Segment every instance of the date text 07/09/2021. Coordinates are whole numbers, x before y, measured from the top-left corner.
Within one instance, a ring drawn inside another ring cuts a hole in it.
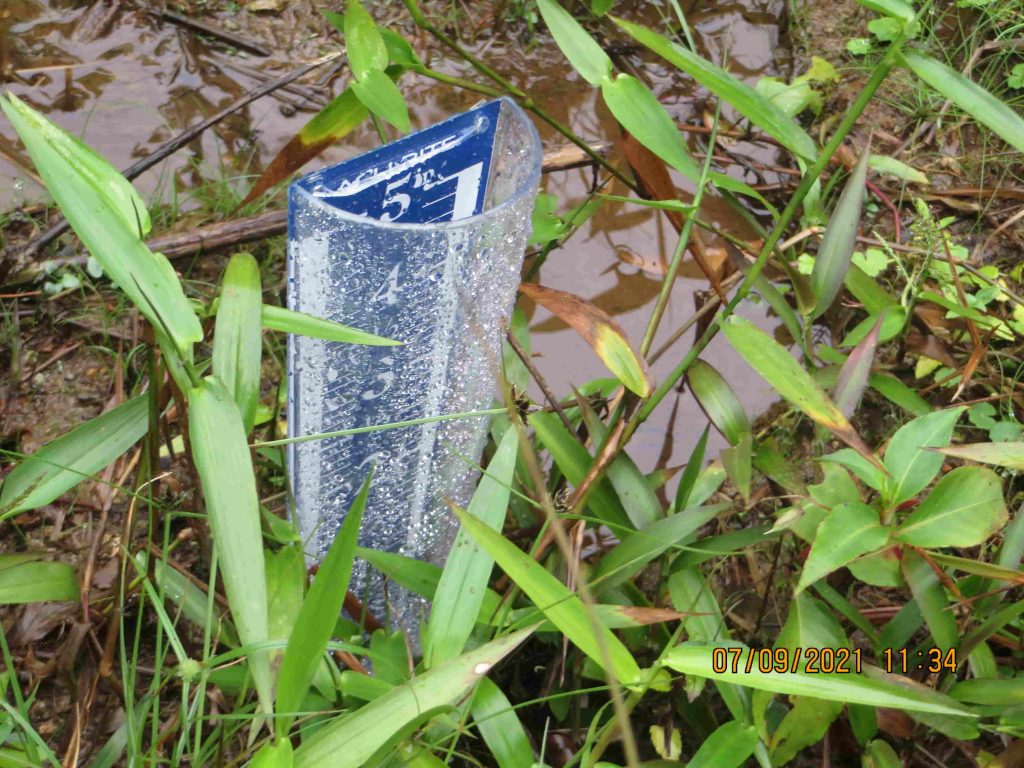
[[[714,647],[712,654],[712,668],[715,673],[767,673],[848,674],[861,672],[863,654],[859,648],[774,648],[751,649],[736,647]],[[956,650],[931,647],[917,650],[885,648],[877,660],[878,665],[888,673],[905,674],[916,671],[935,673],[945,671],[954,672],[957,667]]]

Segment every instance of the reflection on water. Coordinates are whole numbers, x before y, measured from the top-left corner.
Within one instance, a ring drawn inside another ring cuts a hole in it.
[[[246,54],[158,16],[156,3],[103,0],[4,0],[0,5],[0,83],[97,148],[116,165],[124,168],[174,135],[234,102],[257,85],[337,48],[337,37],[309,0],[285,3],[278,14],[224,10],[201,18],[254,41],[273,52],[269,58]],[[614,316],[633,340],[639,342],[659,287],[658,266],[670,258],[676,234],[662,214],[632,205],[606,205],[564,248],[553,253],[541,270],[541,283],[585,296]],[[188,191],[210,178],[234,177],[241,189],[325,101],[342,89],[345,73],[328,65],[293,88],[247,106],[135,182],[144,194],[187,201]],[[516,24],[494,24],[491,2],[467,5],[474,17],[457,31],[478,30],[468,46],[538,99],[556,117],[585,139],[617,140],[618,128],[591,87],[569,70],[562,56],[547,37],[525,46]],[[788,67],[779,24],[786,0],[747,0],[743,2],[696,2],[687,17],[702,52],[750,82]],[[582,340],[544,310],[529,307],[536,363],[557,393],[608,373]],[[631,453],[643,469],[683,463],[707,421],[691,397],[669,397],[633,440]],[[638,70],[680,122],[701,123],[707,113],[706,92],[662,63],[618,39],[604,27],[620,66]],[[425,126],[471,106],[480,97],[408,75],[401,81],[415,127]],[[5,121],[0,124],[0,179],[0,210],[40,198],[40,190],[31,180],[30,165]],[[768,387],[749,371],[723,340],[715,340],[704,357],[726,375],[752,413],[773,400]],[[688,261],[672,295],[655,348],[694,311],[694,291],[707,289],[707,282]],[[585,199],[594,179],[589,168],[547,175],[544,189],[558,195],[566,209]],[[616,12],[663,29],[672,12],[669,2],[616,3]],[[314,163],[334,162],[376,145],[377,138],[367,126]],[[474,78],[467,64],[422,47],[428,42],[415,34],[416,45],[443,72]],[[692,331],[654,365],[655,379],[663,377],[684,353]],[[745,235],[726,207],[711,201],[703,215]],[[405,24],[399,3],[377,3],[374,10],[383,23]],[[738,142],[734,149],[769,164],[775,158],[763,148]],[[749,305],[742,314],[772,326],[763,306]],[[559,146],[564,141],[551,130],[541,130],[546,145]],[[765,181],[748,174],[747,182]]]

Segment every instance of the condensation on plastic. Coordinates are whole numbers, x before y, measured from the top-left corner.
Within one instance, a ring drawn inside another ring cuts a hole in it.
[[[494,405],[501,354],[502,321],[510,314],[518,284],[540,174],[541,150],[535,127],[517,105],[501,99],[481,212],[455,221],[421,224],[376,220],[335,207],[318,186],[316,173],[299,180],[289,188],[289,307],[405,342],[399,347],[373,347],[335,343],[298,336],[289,337],[289,436],[300,436],[482,409]],[[487,417],[470,418],[293,444],[288,447],[294,508],[307,553],[314,559],[324,556],[371,465],[376,469],[360,535],[361,545],[443,565],[458,525],[449,504],[467,505],[478,475],[472,468],[479,461],[486,437]],[[390,583],[386,587],[359,562],[350,588],[380,617],[389,616],[411,629],[418,625],[426,604]]]

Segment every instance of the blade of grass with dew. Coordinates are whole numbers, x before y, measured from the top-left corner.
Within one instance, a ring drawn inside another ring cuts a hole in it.
[[[0,605],[9,605],[48,601],[73,601],[79,599],[79,590],[76,573],[73,567],[64,562],[29,562],[0,570]]]
[[[377,346],[393,346],[402,344],[402,342],[389,339],[335,322],[326,320],[304,313],[277,306],[264,304],[261,308],[261,323],[266,329],[307,336],[330,341]]]
[[[818,423],[828,429],[874,464],[878,464],[878,460],[843,414],[804,368],[790,355],[788,351],[750,321],[736,316],[730,316],[721,328],[730,343],[751,367],[767,381],[782,397]]]
[[[747,655],[758,651],[744,648],[738,660],[738,669],[734,673],[731,655],[724,672],[717,672],[714,661],[715,647],[707,646],[680,645],[670,650],[663,658],[664,665],[678,672],[730,683],[745,687],[793,696],[808,696],[821,699],[917,712],[929,712],[971,718],[978,716],[943,693],[904,688],[886,679],[873,679],[861,674],[782,672],[760,672],[756,660],[747,672]]]
[[[810,281],[816,299],[810,318],[815,319],[824,313],[831,305],[842,287],[854,253],[861,216],[870,148],[866,147],[845,186],[830,220],[816,258]]]
[[[460,527],[443,570],[435,595],[424,639],[423,656],[425,666],[429,668],[460,655],[471,634],[484,599],[494,561],[467,532]],[[495,531],[500,532],[504,523],[519,450],[518,430],[510,427],[505,433],[468,506],[468,513]]]
[[[208,377],[188,393],[189,417],[188,421],[193,459],[199,476],[214,544],[228,601],[241,642],[246,646],[268,640],[268,624],[265,567],[256,480],[241,416],[229,393],[215,377]],[[249,662],[263,711],[269,715],[273,711],[272,682],[268,654],[264,649],[249,653]]]
[[[495,665],[522,643],[534,630],[526,629],[498,639],[446,662],[394,688],[358,710],[336,718],[322,727],[294,752],[294,768],[361,768],[381,747],[385,745],[408,724],[420,719],[426,713],[450,705],[468,692]]]
[[[105,272],[132,301],[156,328],[166,327],[177,351],[184,357],[189,357],[192,344],[203,340],[202,328],[169,261],[162,255],[151,252],[142,241],[148,222],[148,216],[137,195],[116,169],[77,139],[9,93],[6,98],[0,98],[0,105],[22,140],[47,188],[74,231]]]
[[[550,621],[574,644],[600,667],[610,666],[609,672],[624,685],[634,685],[640,682],[641,670],[630,652],[606,626],[594,626],[583,602],[544,567],[499,534],[468,514],[456,511],[463,526],[482,546]],[[606,662],[602,646],[608,657]]]
[[[794,154],[808,160],[813,160],[817,154],[816,146],[810,136],[792,119],[767,98],[726,71],[693,52],[682,47],[646,27],[612,16],[613,21],[634,39],[692,77],[703,86],[734,108],[754,125],[775,139]]]
[[[315,577],[300,610],[283,656],[277,682],[277,710],[279,714],[276,731],[280,737],[286,736],[308,691],[341,612],[351,576],[359,532],[372,479],[372,471],[362,485]]]
[[[213,347],[213,372],[231,394],[241,413],[246,434],[252,430],[260,392],[262,341],[260,322],[262,303],[260,269],[254,257],[247,253],[238,253],[231,257],[224,275],[222,291],[218,307]]]
[[[34,453],[24,458],[9,474],[0,488],[0,520],[14,514],[50,503],[82,481],[91,477],[109,465],[143,437],[148,429],[148,396],[140,395],[81,425],[48,443]]]
[[[977,121],[990,129],[1007,143],[1019,151],[1024,153],[1024,119],[1003,101],[946,64],[913,51],[906,50],[901,53],[901,62],[934,89]]]

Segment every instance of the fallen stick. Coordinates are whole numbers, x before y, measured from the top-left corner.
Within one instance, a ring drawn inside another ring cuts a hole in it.
[[[170,21],[190,28],[201,33],[228,43],[234,47],[243,49],[264,57],[270,56],[271,51],[261,44],[229,31],[206,23],[175,12],[164,10],[159,15]]]
[[[133,179],[193,140],[198,136],[230,115],[265,95],[285,86],[324,64],[337,59],[342,55],[338,52],[325,56],[282,77],[259,86],[229,106],[198,124],[182,132],[125,170],[122,174],[129,180]],[[48,229],[25,246],[20,253],[22,258],[30,257],[64,233],[68,227],[66,220],[61,218]]]
[[[164,235],[147,240],[146,245],[153,251],[162,253],[169,258],[173,259],[245,244],[284,234],[287,228],[287,211],[282,208],[247,217],[227,220],[198,227],[189,231]],[[592,164],[592,159],[581,149],[572,144],[546,152],[542,162],[542,172],[563,171]],[[31,281],[41,273],[41,265],[34,263],[12,277],[6,285],[15,285]],[[81,255],[46,262],[51,269],[69,265],[84,265],[89,257]],[[590,146],[595,153],[606,155],[611,146],[605,143],[596,143]]]

